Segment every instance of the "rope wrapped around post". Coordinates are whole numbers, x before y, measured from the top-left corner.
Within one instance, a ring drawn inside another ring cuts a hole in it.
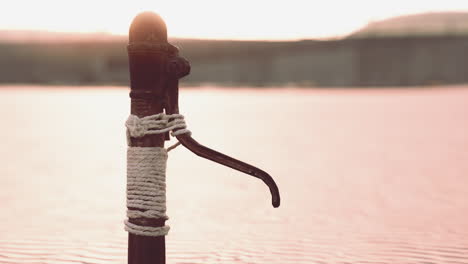
[[[154,227],[131,223],[130,218],[162,219],[167,220],[166,209],[166,167],[168,155],[167,152],[178,146],[179,142],[167,149],[160,147],[133,147],[129,145],[127,152],[127,219],[125,222],[125,230],[133,234],[144,236],[163,236],[167,235],[170,228],[166,225],[159,227]],[[141,118],[131,114],[126,122],[127,132],[127,140],[129,143],[131,137],[137,138],[155,134],[161,134],[169,132],[174,136],[191,133],[186,127],[185,121],[183,116],[179,114],[168,115],[162,113]]]

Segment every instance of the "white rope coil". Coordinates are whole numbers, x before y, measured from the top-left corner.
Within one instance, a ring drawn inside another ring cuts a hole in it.
[[[140,225],[128,222],[131,218],[168,219],[166,212],[166,183],[165,178],[167,158],[168,158],[167,152],[171,149],[175,148],[178,144],[167,149],[159,147],[128,147],[127,154],[127,209],[127,220],[125,220],[125,230],[136,235],[149,236],[166,236],[169,230],[169,226],[155,227]],[[141,118],[131,114],[126,123],[127,131],[127,138],[130,143],[130,137],[142,137],[146,135],[159,134],[170,132],[174,136],[191,132],[186,127],[183,115],[174,115],[158,114]]]
[[[164,148],[156,147],[129,147],[127,151],[127,209],[127,218],[138,218],[142,217],[146,218],[167,219],[166,210],[165,176],[167,156],[167,152]],[[133,224],[126,220],[124,229],[133,234],[149,236],[159,236],[166,235],[169,229],[169,226],[159,227],[150,227]]]

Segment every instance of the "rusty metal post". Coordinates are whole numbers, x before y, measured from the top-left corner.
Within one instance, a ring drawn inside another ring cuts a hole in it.
[[[161,113],[174,117],[179,114],[178,101],[178,80],[190,73],[190,65],[188,61],[178,55],[178,49],[168,43],[166,26],[163,20],[156,13],[146,12],[138,15],[134,20],[130,28],[128,50],[130,71],[131,89],[130,95],[131,99],[131,114],[140,117],[150,116]],[[175,135],[178,141],[186,148],[201,157],[245,173],[261,180],[267,185],[271,193],[273,207],[278,207],[280,203],[280,196],[278,188],[272,177],[264,171],[251,165],[204,146],[193,139],[190,133],[186,131]],[[142,236],[129,233],[128,264],[165,264],[165,237]],[[129,143],[130,147],[164,147],[164,141],[169,139],[168,133],[164,134],[152,134],[137,138],[131,137]],[[147,227],[163,227],[166,219],[158,219],[139,217],[129,219],[129,223]],[[140,210],[136,208],[128,208],[132,210]]]
[[[131,114],[141,117],[147,116],[163,112],[165,91],[167,83],[165,77],[168,58],[176,52],[176,48],[168,44],[166,26],[162,18],[154,13],[146,12],[138,15],[132,23],[129,33],[129,40],[128,51],[131,87],[130,98],[131,96]],[[165,263],[165,236],[158,237],[142,236],[136,235],[129,233],[128,246],[128,264],[161,264]],[[133,147],[164,147],[165,135],[148,135],[141,138],[131,138],[129,145]],[[132,218],[128,220],[134,224],[155,227],[164,226],[166,220],[162,219]]]

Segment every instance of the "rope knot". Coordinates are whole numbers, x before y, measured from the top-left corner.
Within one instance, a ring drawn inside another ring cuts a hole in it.
[[[130,115],[125,124],[125,126],[126,126],[130,136],[133,137],[142,137],[146,134],[148,130],[148,126],[145,126],[138,116],[134,115]]]
[[[127,141],[130,145],[130,138],[137,138],[142,137],[148,135],[161,134],[169,132],[174,137],[184,134],[192,134],[187,128],[183,115],[177,114],[173,114],[169,115],[162,113],[157,114],[140,118],[135,115],[130,115],[127,120],[125,124],[127,128]],[[181,144],[178,142],[172,146],[167,149],[169,151]]]

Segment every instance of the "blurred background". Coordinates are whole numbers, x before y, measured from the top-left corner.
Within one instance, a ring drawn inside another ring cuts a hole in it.
[[[167,20],[171,42],[181,48],[182,55],[189,59],[193,66],[192,74],[184,80],[184,84],[193,85],[215,84],[222,86],[242,86],[257,87],[274,86],[339,87],[412,86],[446,84],[458,84],[468,82],[467,62],[468,12],[458,11],[459,7],[467,8],[462,2],[430,4],[401,4],[387,9],[387,4],[371,6],[354,4],[348,8],[345,3],[340,11],[330,8],[334,1],[317,4],[299,1],[287,9],[279,4],[263,3],[249,4],[249,8],[245,8],[245,3],[230,3],[220,8],[217,14],[211,13],[210,1],[202,1],[190,12],[184,11],[176,12],[171,4],[162,4],[160,14]],[[133,15],[138,13],[131,8],[139,4],[126,5],[105,14],[97,7],[91,10],[86,5],[56,6],[56,2],[36,7],[45,6],[59,10],[40,17],[22,10],[24,5],[20,2],[2,10],[0,25],[0,83],[15,83],[82,85],[109,84],[128,85],[128,64],[126,52],[126,31]],[[440,11],[445,7],[456,11]],[[268,13],[261,9],[262,5],[268,8]],[[74,9],[87,9],[75,13]]]
[[[127,31],[132,20],[140,11],[158,12],[167,23],[170,40],[192,64],[192,73],[181,82],[180,108],[195,139],[207,146],[264,169],[277,181],[282,198],[281,208],[272,209],[268,189],[257,179],[199,158],[182,147],[170,152],[167,173],[167,198],[170,232],[166,238],[168,263],[461,263],[468,263],[468,41],[468,1],[449,0],[441,1],[247,1],[152,1],[138,0],[125,2],[93,1],[15,0],[0,7],[0,110],[2,114],[0,163],[0,263],[127,263],[127,234],[122,227],[125,218],[126,146],[124,123],[130,110],[127,46]]]

